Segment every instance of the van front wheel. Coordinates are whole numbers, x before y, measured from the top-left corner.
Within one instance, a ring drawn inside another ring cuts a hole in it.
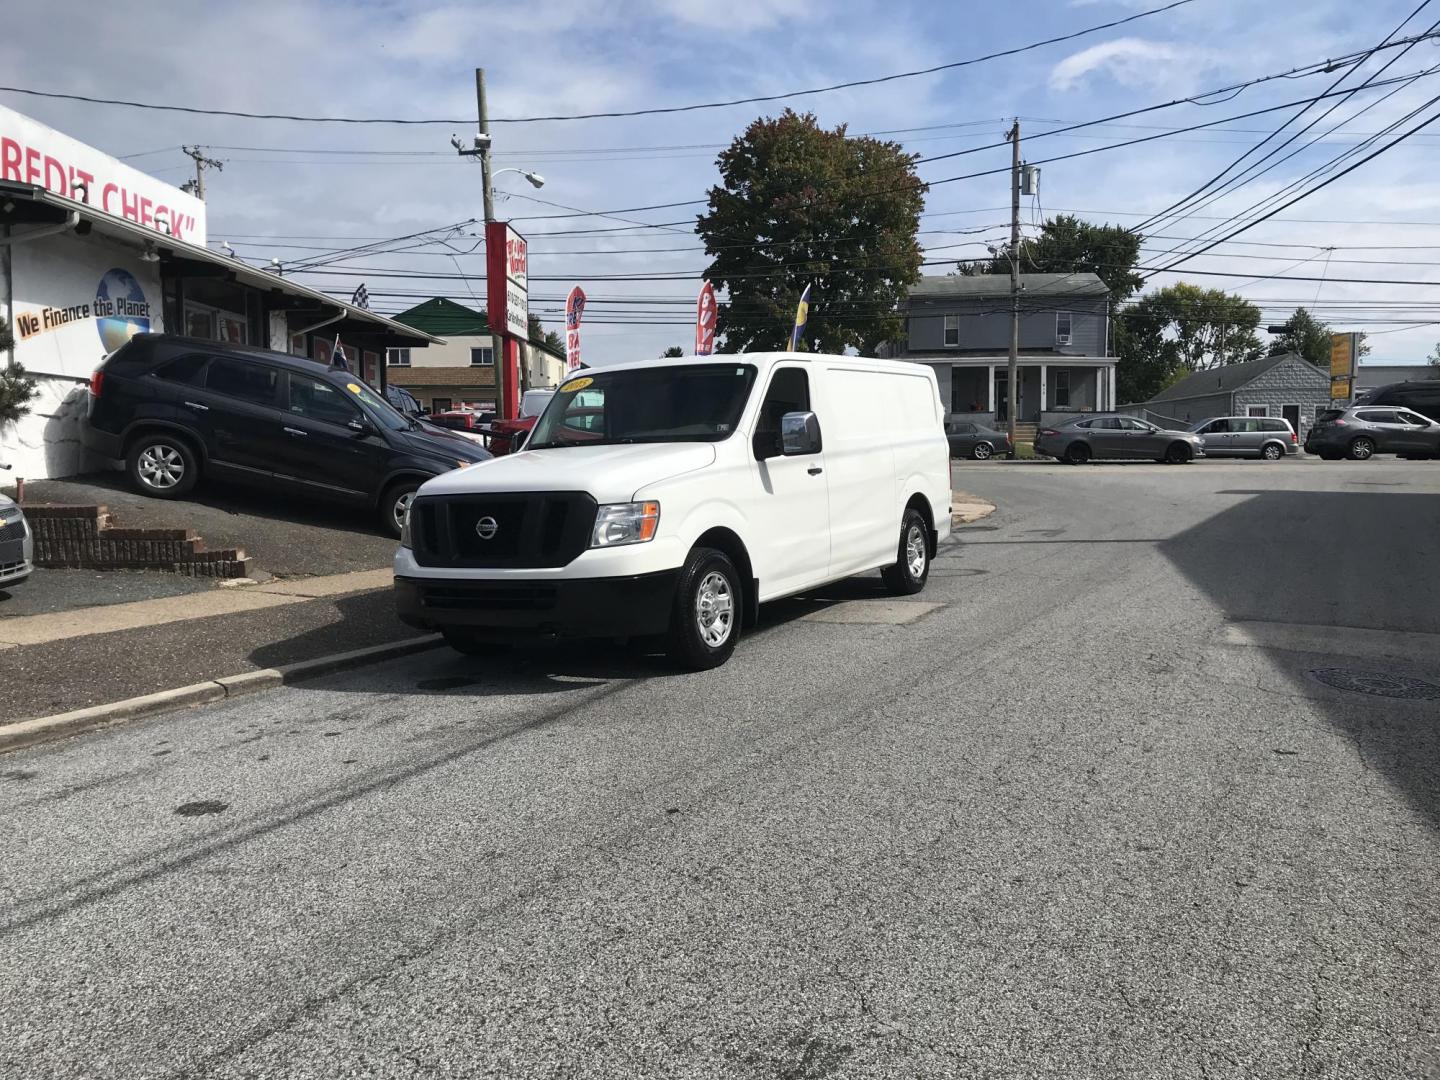
[[[908,509],[902,520],[896,563],[882,571],[882,577],[889,591],[897,595],[912,595],[921,591],[927,582],[930,567],[928,529],[924,517],[915,509]]]
[[[679,665],[692,670],[705,670],[723,665],[733,652],[739,637],[743,610],[740,577],[732,561],[724,552],[710,548],[695,548],[689,554],[679,576],[667,640],[669,656]]]

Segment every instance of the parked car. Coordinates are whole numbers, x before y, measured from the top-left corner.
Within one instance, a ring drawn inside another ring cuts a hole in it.
[[[523,392],[518,417],[511,419],[493,419],[489,426],[492,451],[498,455],[508,454],[519,450],[556,391],[552,389],[533,389]]]
[[[403,415],[422,420],[426,414],[425,410],[418,400],[408,391],[403,388],[392,383],[387,383],[385,390],[386,399],[390,405]]]
[[[1431,418],[1440,418],[1440,378],[1389,384],[1375,388],[1355,400],[1356,405],[1377,405],[1398,406]]]
[[[753,625],[760,604],[876,568],[896,595],[923,590],[938,544],[949,535],[951,489],[947,446],[934,372],[920,365],[843,356],[749,353],[725,362],[678,359],[589,370],[561,385],[521,454],[426,482],[412,504],[394,566],[398,616],[412,626],[440,631],[461,652],[484,653],[491,639],[511,640],[517,635],[643,638],[662,635],[674,660],[695,670],[717,666],[729,658],[744,625]]]
[[[491,458],[484,448],[442,428],[429,429],[401,414],[355,376],[306,359],[249,347],[170,335],[138,334],[104,361],[91,378],[89,412],[84,431],[85,444],[106,457],[124,460],[132,485],[141,493],[160,498],[178,498],[190,492],[202,475],[257,484],[374,508],[384,529],[398,538],[406,509],[417,487],[432,476]]]
[[[951,457],[969,457],[979,460],[986,460],[997,454],[1006,457],[1014,457],[1014,449],[1007,432],[999,432],[971,422],[957,422],[952,425],[947,434]]]
[[[1307,436],[1305,450],[1327,460],[1339,460],[1343,457],[1359,460],[1367,460],[1377,454],[1395,454],[1402,457],[1426,459],[1440,457],[1440,424],[1421,414],[1405,408],[1362,406],[1353,406],[1348,408],[1325,410],[1319,413]]]
[[[20,507],[7,496],[0,494],[0,589],[12,588],[28,579],[33,571],[33,535]]]
[[[1036,433],[1035,448],[1037,454],[1053,457],[1069,464],[1083,464],[1091,460],[1151,460],[1172,464],[1184,463],[1206,454],[1201,436],[1190,432],[1165,430],[1140,419],[1123,415],[1097,415],[1076,418],[1059,425],[1043,427]]]
[[[1271,461],[1279,460],[1288,454],[1297,454],[1299,450],[1299,438],[1287,420],[1280,418],[1256,417],[1221,417],[1204,420],[1192,426],[1189,430],[1200,436],[1206,456],[1253,457]]]

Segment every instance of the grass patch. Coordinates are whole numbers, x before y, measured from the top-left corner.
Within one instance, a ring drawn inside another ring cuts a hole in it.
[[[1034,460],[1037,456],[1032,442],[1022,441],[1016,441],[1015,448],[1016,453],[1015,455],[1018,460]]]

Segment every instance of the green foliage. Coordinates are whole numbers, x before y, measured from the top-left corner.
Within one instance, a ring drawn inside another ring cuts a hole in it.
[[[786,110],[779,118],[758,118],[716,159],[721,182],[709,190],[709,211],[699,217],[696,228],[713,260],[703,276],[729,296],[718,312],[717,334],[726,352],[787,348],[797,302],[807,284],[814,284],[805,341],[822,352],[841,352],[850,345],[868,354],[884,341],[900,338],[904,324],[897,307],[920,276],[921,253],[916,237],[926,186],[914,173],[914,159],[899,144],[867,137],[847,138],[845,126],[823,130],[812,115]]]
[[[1095,225],[1071,215],[1061,215],[1045,221],[1039,238],[1021,243],[1020,273],[1094,273],[1105,283],[1116,303],[1128,299],[1144,282],[1136,268],[1144,237],[1121,226]],[[966,275],[980,273],[1007,274],[1011,271],[1008,252],[1002,252],[986,264],[960,264],[959,273]]]
[[[29,412],[28,405],[38,394],[35,380],[27,375],[24,368],[19,363],[14,362],[0,368],[0,422],[12,422]],[[7,327],[0,325],[0,352],[9,352],[14,347],[14,341]]]
[[[1297,353],[1314,365],[1328,371],[1331,345],[1329,326],[1315,317],[1303,307],[1299,307],[1284,325],[1284,330],[1270,341],[1268,355],[1278,355],[1286,353]]]
[[[1438,342],[1427,357],[1428,362],[1432,367],[1440,368],[1440,344]]]
[[[1207,289],[1181,282],[1155,291],[1119,312],[1115,334],[1117,353],[1117,391],[1122,401],[1146,401],[1166,386],[1177,373],[1186,374],[1215,367],[1258,359],[1264,352],[1257,333],[1261,312],[1253,303],[1218,289]]]
[[[660,358],[679,358],[685,355],[684,350],[679,346],[670,346],[660,354]]]

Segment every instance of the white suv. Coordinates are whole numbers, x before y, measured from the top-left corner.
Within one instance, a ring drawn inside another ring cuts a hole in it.
[[[950,534],[949,450],[935,376],[925,365],[839,356],[778,353],[672,359],[589,370],[559,387],[522,452],[429,480],[416,495],[394,565],[399,615],[412,626],[440,630],[455,649],[480,654],[488,642],[521,636],[666,637],[671,656],[691,669],[718,666],[730,656],[743,625],[754,623],[759,604],[878,567],[892,592],[911,595],[924,587],[936,546]]]

